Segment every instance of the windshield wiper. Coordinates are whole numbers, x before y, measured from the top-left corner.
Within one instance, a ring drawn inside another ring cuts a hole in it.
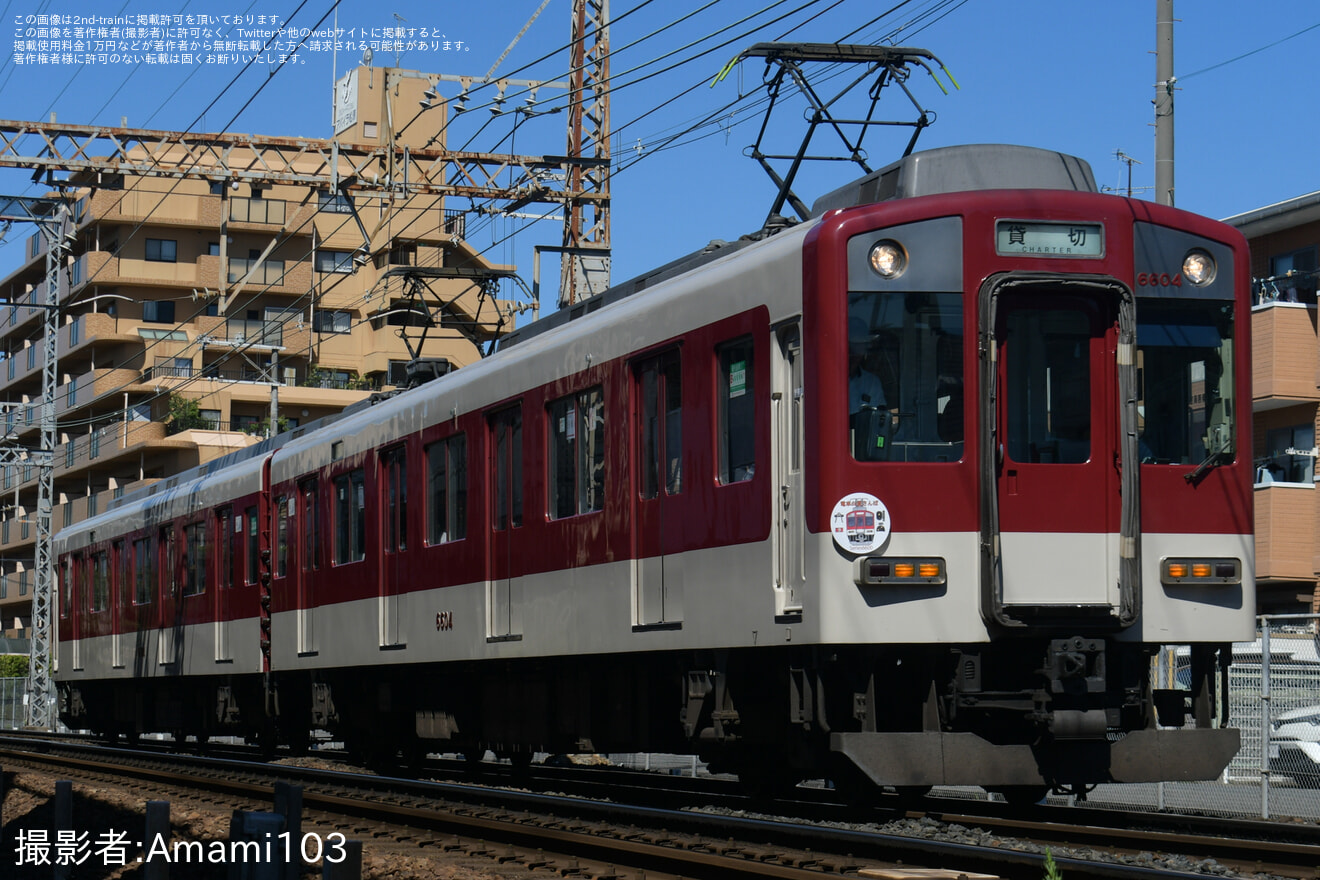
[[[1220,459],[1227,451],[1231,444],[1231,438],[1225,440],[1218,450],[1212,452],[1191,472],[1184,474],[1184,480],[1195,486],[1213,467],[1220,465]]]

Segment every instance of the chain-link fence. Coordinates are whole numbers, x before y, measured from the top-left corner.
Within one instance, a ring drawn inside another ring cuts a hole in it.
[[[26,706],[27,678],[0,678],[0,729],[10,730],[22,728],[26,723]]]
[[[1320,741],[1320,615],[1279,615],[1262,617],[1257,641],[1235,645],[1230,681],[1230,706],[1234,725],[1242,732],[1242,748],[1225,773],[1226,782],[1258,786],[1260,790],[1260,815],[1267,817],[1272,813],[1316,818],[1320,813]]]

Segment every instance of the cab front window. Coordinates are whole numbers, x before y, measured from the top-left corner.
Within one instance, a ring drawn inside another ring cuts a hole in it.
[[[957,293],[913,292],[851,293],[848,308],[848,420],[852,456],[859,461],[950,462],[962,459],[964,435],[963,296]]]
[[[1141,299],[1138,306],[1138,416],[1140,461],[1145,464],[1197,465],[1209,459],[1232,460],[1235,454],[1234,413],[1233,309],[1231,303],[1219,301]]]

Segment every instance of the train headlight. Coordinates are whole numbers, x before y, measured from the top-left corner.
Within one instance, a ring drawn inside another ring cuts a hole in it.
[[[857,560],[854,581],[859,586],[892,585],[941,585],[946,583],[945,560],[941,558],[914,558],[862,557]]]
[[[1215,278],[1217,270],[1214,258],[1206,251],[1199,249],[1193,249],[1185,256],[1182,266],[1183,278],[1196,286],[1204,286],[1212,282]]]
[[[1241,584],[1241,561],[1237,559],[1219,558],[1165,558],[1161,563],[1161,582],[1167,585],[1182,584]]]
[[[872,246],[869,255],[870,264],[874,271],[884,279],[894,279],[901,275],[907,266],[908,258],[905,249],[896,241],[885,239]]]

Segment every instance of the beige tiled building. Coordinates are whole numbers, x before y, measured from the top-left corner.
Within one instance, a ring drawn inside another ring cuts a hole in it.
[[[1255,487],[1256,559],[1259,609],[1266,613],[1320,611],[1320,493],[1316,489],[1316,443],[1320,406],[1320,336],[1317,332],[1317,252],[1320,247],[1320,193],[1314,193],[1226,219],[1246,235],[1251,247],[1254,302],[1252,328]]]
[[[274,397],[279,428],[291,428],[339,411],[375,391],[403,385],[409,352],[426,330],[421,356],[461,366],[480,356],[479,346],[511,323],[509,304],[483,292],[480,280],[509,271],[487,263],[463,238],[466,216],[435,196],[353,196],[356,219],[345,198],[328,187],[104,174],[76,193],[77,238],[55,297],[45,292],[46,243],[37,231],[23,245],[23,264],[0,281],[0,421],[8,440],[35,449],[39,439],[44,309],[25,305],[59,302],[53,529],[83,519],[115,495],[256,442],[268,429]],[[406,72],[361,69],[345,80],[355,118],[337,138],[344,144],[444,146],[445,105],[419,115],[416,108],[428,81]],[[0,466],[0,636],[22,638],[30,625],[37,486],[34,466]],[[229,158],[230,167],[257,167],[239,148]],[[401,134],[390,129],[390,120],[412,120]]]

